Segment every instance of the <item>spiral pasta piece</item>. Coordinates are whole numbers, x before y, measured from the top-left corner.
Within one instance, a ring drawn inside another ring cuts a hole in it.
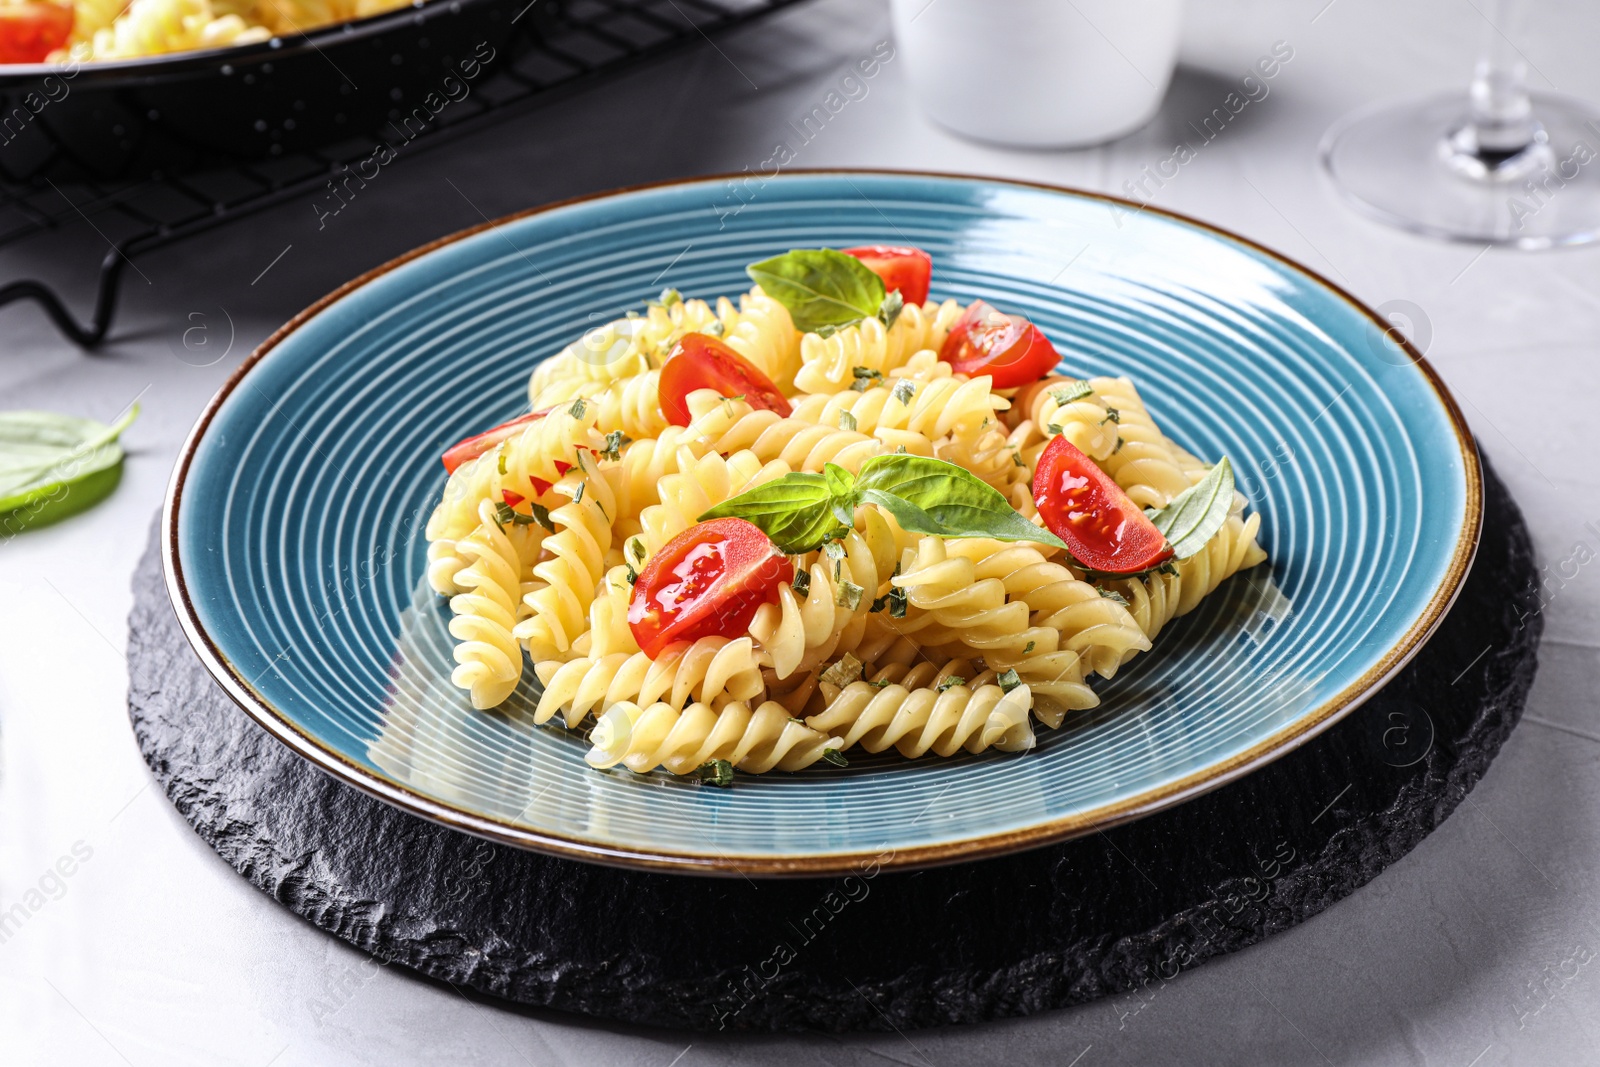
[[[765,462],[780,460],[794,470],[818,472],[830,461],[854,473],[870,457],[895,450],[885,441],[855,431],[813,424],[765,410],[754,410],[744,401],[725,398],[708,389],[689,394],[688,402],[693,427],[700,435],[700,449],[725,453],[748,450]],[[931,455],[931,442],[923,445]]]
[[[826,711],[805,719],[807,726],[840,739],[845,751],[857,745],[869,752],[880,752],[892,746],[907,759],[932,754],[947,757],[962,751],[977,753],[989,748],[1010,752],[1032,749],[1036,740],[1028,717],[1033,695],[1025,684],[1006,691],[996,684],[986,684],[969,689],[963,676],[951,674],[942,687],[909,688],[894,682],[882,687],[863,681],[852,682],[830,702]]]
[[[681,708],[687,700],[709,703],[722,698],[752,701],[764,693],[762,674],[751,638],[704,637],[670,646],[654,659],[642,652],[617,652],[567,661],[547,660],[537,663],[535,670],[546,688],[535,711],[535,723],[542,723],[562,712],[569,728],[582,722],[590,712],[598,712],[622,701],[647,705],[662,701]]]
[[[938,351],[964,309],[952,299],[941,304],[905,305],[890,328],[886,329],[877,318],[869,318],[839,330],[825,339],[814,333],[802,335],[800,342],[801,365],[794,379],[795,386],[805,393],[835,393],[848,387],[854,378],[856,368],[887,374],[905,364],[921,351]]]
[[[1161,507],[1192,484],[1164,436],[1151,419],[1133,383],[1125,378],[1092,378],[1089,382],[1109,410],[1117,411],[1117,434],[1121,444],[1100,464],[1139,507]]]
[[[786,679],[798,672],[807,672],[835,656],[856,650],[868,632],[869,615],[893,563],[895,551],[894,536],[875,508],[863,509],[862,529],[851,531],[840,545],[842,556],[834,560],[818,552],[801,557],[796,568],[809,576],[807,592],[802,598],[790,584],[778,587],[778,602],[763,604],[757,611],[748,627],[778,680]]]
[[[596,428],[601,432],[619,431],[631,439],[651,438],[662,432],[669,425],[659,399],[660,370],[652,369],[643,373],[614,381],[589,399],[596,411]]]
[[[1048,441],[1056,436],[1064,436],[1076,447],[1098,463],[1103,463],[1116,451],[1119,425],[1113,418],[1106,400],[1093,390],[1091,383],[1058,375],[1052,375],[1019,390],[1013,399],[1013,412],[1020,418],[1013,426],[1024,431],[1019,443],[1030,466],[1035,464]]]
[[[543,540],[542,551],[548,557],[533,567],[533,575],[545,583],[522,597],[526,616],[516,624],[515,636],[524,642],[535,661],[554,658],[567,651],[587,627],[587,613],[607,568],[606,555],[612,544],[611,511],[616,505],[607,480],[598,474],[591,455],[579,452],[576,467],[556,484],[551,493],[570,502],[549,514],[557,530]]]
[[[1255,541],[1260,522],[1259,515],[1242,516],[1234,513],[1198,554],[1174,563],[1174,573],[1157,573],[1110,583],[1129,603],[1128,612],[1143,632],[1153,640],[1171,620],[1193,610],[1227,578],[1238,572],[1255,566],[1266,559],[1266,554]]]
[[[757,773],[773,770],[796,771],[814,763],[839,744],[820,732],[792,720],[786,708],[776,702],[766,701],[753,710],[745,702],[731,701],[716,708],[697,702],[679,711],[665,702],[642,707],[629,701],[615,704],[602,715],[591,732],[592,749],[585,758],[594,767],[605,768],[621,764],[638,774],[660,767],[679,775],[692,773],[706,762],[722,758],[741,770]]]
[[[513,545],[496,522],[493,506],[486,502],[480,507],[480,527],[455,544],[455,550],[467,564],[453,575],[454,584],[462,591],[449,600],[453,615],[448,630],[457,641],[453,654],[457,664],[451,675],[453,684],[469,691],[473,707],[482,710],[501,704],[514,690],[522,673],[522,651],[513,634],[517,605],[520,560]]]
[[[659,502],[644,509],[639,520],[647,557],[652,556],[674,537],[696,523],[701,514],[735,495],[790,473],[790,467],[780,459],[765,463],[753,451],[736,451],[725,457],[712,451],[696,459],[686,448],[686,454],[679,456],[676,473],[661,476],[658,487]]]
[[[1031,625],[1056,631],[1060,639],[1054,648],[1036,647],[1035,652],[1065,651],[1078,654],[1086,671],[1110,678],[1131,655],[1151,648],[1151,638],[1125,607],[1074,575],[1069,568],[1046,558],[1036,547],[1019,543],[1009,544],[973,539],[946,542],[948,553],[971,560],[973,577],[980,581],[999,580],[1010,602],[1026,604]],[[1013,660],[1001,649],[990,657],[991,664],[1011,666],[1027,660],[1027,652]]]
[[[893,387],[879,386],[859,391],[848,390],[802,397],[795,403],[792,418],[819,425],[840,426],[842,415],[847,415],[857,431],[870,435],[879,429],[908,430],[934,440],[950,435],[972,443],[998,422],[997,413],[1009,407],[1010,402],[991,391],[991,379],[985,376],[968,380],[948,377],[919,382],[906,378]]]
[[[907,616],[894,624],[899,631],[928,645],[943,646],[956,643],[995,657],[997,661],[1014,662],[1034,653],[1055,651],[1061,635],[1056,629],[1031,623],[1031,608],[1025,601],[1008,599],[1005,584],[996,577],[979,578],[972,560],[948,553],[945,540],[932,536],[919,538],[914,558],[902,566],[902,573],[890,579],[891,585],[905,592],[908,606]]]
[[[725,299],[719,302],[719,314],[725,328],[722,339],[732,349],[750,362],[783,390],[791,388],[800,365],[800,332],[795,329],[788,309],[767,295],[757,286],[741,297],[739,310],[735,313]]]
[[[486,453],[478,462],[494,457],[494,468],[500,474],[500,485],[525,496],[539,493],[543,487],[555,483],[578,464],[580,456],[600,452],[605,446],[603,435],[596,429],[599,413],[597,406],[580,400],[552,412],[528,424],[521,432],[504,442],[496,452]]]
[[[540,363],[530,375],[528,390],[531,411],[566,403],[578,397],[592,396],[610,383],[644,373],[661,365],[678,339],[688,332],[721,332],[719,316],[702,300],[685,300],[666,306],[651,304],[643,314],[633,314],[592,329],[556,355]]]

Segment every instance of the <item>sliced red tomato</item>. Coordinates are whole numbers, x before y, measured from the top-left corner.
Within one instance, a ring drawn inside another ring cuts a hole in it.
[[[529,424],[546,416],[554,408],[548,408],[521,416],[482,433],[466,438],[445,451],[441,459],[448,473],[453,473],[459,466],[482,455],[502,442],[514,436]]]
[[[636,580],[628,614],[629,626],[641,650],[654,658],[673,643],[712,636],[735,637],[744,634],[760,605],[777,600],[779,586],[793,581],[793,566],[758,527],[740,518],[721,518],[694,525],[667,543],[647,564]]]
[[[1172,547],[1146,515],[1100,467],[1064,437],[1057,437],[1048,445],[1037,463],[1033,486],[1034,500],[1045,525],[1066,543],[1073,557],[1090,570],[1121,575],[1144,572],[1173,557]]]
[[[939,353],[940,360],[949,363],[954,371],[969,377],[990,375],[994,388],[1012,388],[1036,382],[1055,368],[1060,358],[1052,344],[1039,329],[1022,316],[1004,315],[980,299],[969,307],[953,326]]]
[[[686,400],[691,392],[702,389],[711,389],[726,397],[742,396],[752,408],[773,411],[784,417],[792,414],[792,407],[777,386],[758,369],[719,339],[701,333],[689,333],[679,340],[662,369],[658,388],[659,402],[670,423],[679,426],[686,426],[692,421]]]
[[[44,62],[51,52],[65,45],[74,24],[74,10],[71,5],[39,0],[24,0],[20,2],[7,2],[0,0],[0,64],[37,63]]]
[[[863,246],[843,250],[844,254],[857,258],[882,279],[888,291],[898,290],[906,303],[923,304],[928,300],[932,266],[930,255],[919,248],[895,246]]]

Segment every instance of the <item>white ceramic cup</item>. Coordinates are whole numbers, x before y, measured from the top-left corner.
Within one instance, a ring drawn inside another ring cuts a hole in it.
[[[932,119],[958,133],[980,140],[1025,147],[1080,147],[1114,139],[1140,128],[1155,115],[1175,67],[1184,0],[892,0],[894,33],[917,100]]]

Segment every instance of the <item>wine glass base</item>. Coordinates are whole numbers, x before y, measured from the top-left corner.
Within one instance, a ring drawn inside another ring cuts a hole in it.
[[[1321,162],[1337,188],[1360,209],[1383,222],[1420,234],[1465,242],[1536,249],[1600,241],[1600,109],[1576,99],[1552,94],[1532,94],[1532,112],[1541,129],[1535,141],[1521,152],[1474,155],[1467,136],[1468,102],[1465,94],[1451,93],[1414,101],[1385,104],[1347,116],[1326,133],[1320,148]]]

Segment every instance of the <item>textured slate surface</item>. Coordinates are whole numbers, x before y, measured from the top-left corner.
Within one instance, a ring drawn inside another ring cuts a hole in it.
[[[305,920],[387,961],[494,996],[617,1020],[695,1029],[832,1030],[907,1028],[1024,1015],[1128,990],[1302,922],[1369,881],[1437,826],[1481,777],[1520,715],[1535,670],[1540,624],[1533,555],[1519,511],[1490,471],[1484,536],[1474,570],[1447,621],[1407,669],[1370,702],[1314,741],[1253,775],[1169,812],[1067,844],[980,863],[901,875],[868,868],[843,879],[766,882],[639,873],[574,863],[496,845],[421,821],[324,776],[259,729],[220,692],[189,648],[169,607],[154,541],[136,575],[129,654],[136,670],[128,706],[138,742],[159,783],[199,835],[252,883]]]

